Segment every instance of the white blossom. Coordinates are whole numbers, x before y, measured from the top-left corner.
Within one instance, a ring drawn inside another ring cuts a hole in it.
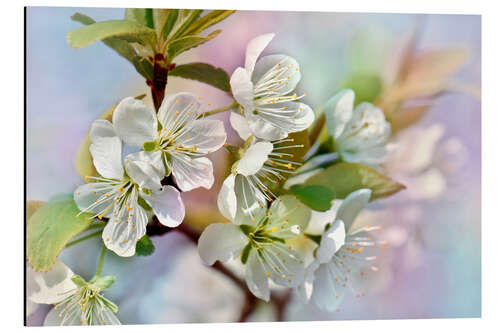
[[[285,179],[294,172],[299,163],[291,160],[293,156],[290,149],[303,147],[303,144],[294,144],[294,138],[287,138],[270,142],[256,139],[249,131],[244,118],[236,114],[231,114],[231,123],[245,141],[245,146],[239,151],[240,159],[232,166],[232,173],[225,179],[218,196],[218,208],[227,219],[235,220],[235,213],[240,212],[249,216],[254,216],[254,211],[267,205],[267,201],[271,201],[276,198],[267,184],[276,184]]]
[[[292,196],[287,195],[277,199],[272,203],[270,208],[260,208],[256,210],[253,218],[240,214],[236,214],[236,220],[232,220],[232,223],[219,223],[211,224],[203,231],[198,243],[199,254],[204,262],[209,265],[214,264],[217,260],[225,262],[233,258],[239,257],[245,266],[245,279],[248,287],[255,296],[269,302],[270,292],[268,279],[279,285],[290,287],[297,287],[302,281],[304,277],[304,264],[302,259],[290,246],[286,244],[286,240],[298,236],[307,226],[310,216],[310,209],[305,206]]]
[[[89,183],[79,186],[74,192],[74,199],[79,209],[83,212],[88,212],[100,219],[105,218],[109,219],[102,234],[104,244],[118,255],[127,257],[135,254],[135,244],[146,232],[146,226],[148,222],[148,208],[152,209],[162,224],[171,227],[179,226],[184,217],[184,205],[177,189],[172,186],[162,186],[161,181],[166,171],[161,163],[150,159],[156,156],[140,152],[127,155],[122,166],[122,142],[115,134],[113,126],[106,120],[97,120],[92,126],[90,134],[91,141],[90,150],[94,164],[100,176],[86,176]]]
[[[236,100],[241,106],[251,132],[258,138],[266,140],[276,140],[285,138],[290,133],[301,131],[309,127],[314,119],[314,113],[308,105],[298,102],[304,95],[299,96],[295,93],[295,89],[301,78],[299,66],[296,60],[286,55],[273,55],[265,56],[257,60],[262,52],[275,35],[271,33],[258,36],[249,42],[246,51],[245,68],[239,67],[232,74],[230,82],[233,95]]]
[[[372,238],[370,232],[380,229],[380,226],[367,226],[357,227],[354,222],[358,214],[368,202],[372,191],[368,189],[360,189],[347,196],[336,212],[335,220],[325,228],[315,255],[313,262],[308,266],[304,282],[298,288],[299,294],[306,300],[312,300],[318,308],[328,311],[334,311],[338,309],[347,289],[351,289],[357,297],[364,296],[368,277],[371,273],[379,270],[374,263],[376,256],[372,253],[378,243]]]
[[[210,189],[214,182],[212,162],[204,156],[217,150],[225,143],[226,135],[222,121],[218,120],[199,119],[201,106],[196,97],[189,93],[179,93],[165,96],[157,114],[142,101],[129,97],[120,102],[113,114],[113,124],[119,137],[127,144],[134,147],[142,147],[154,167],[159,170],[163,169],[167,174],[171,172],[178,187],[183,191],[188,191],[200,187]]]
[[[391,130],[390,124],[388,123],[382,110],[370,103],[364,102],[354,107],[355,94],[351,89],[346,89],[341,91],[329,100],[325,108],[326,122],[329,135],[333,137],[334,144],[336,150],[344,161],[360,163],[372,166],[377,166],[384,162],[388,151],[387,142],[390,136]]]
[[[27,271],[27,285],[28,293],[27,298],[32,302],[39,304],[54,304],[54,306],[47,315],[44,322],[44,326],[92,325],[121,325],[115,314],[118,310],[117,306],[102,295],[102,291],[106,289],[114,282],[114,278],[109,276],[100,278],[96,278],[87,283],[80,277],[76,275],[61,260],[57,259],[52,269],[46,272],[37,272],[30,268]]]

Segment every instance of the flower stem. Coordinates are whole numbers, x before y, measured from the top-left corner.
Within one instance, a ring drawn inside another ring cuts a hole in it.
[[[104,245],[101,251],[99,258],[98,264],[96,270],[95,277],[99,277],[102,271],[102,269],[106,252],[107,252],[106,246]]]
[[[74,245],[86,240],[92,238],[101,234],[103,229],[97,230],[99,231],[94,232],[82,237],[75,240],[67,243],[65,247],[67,248]]]
[[[219,108],[215,109],[205,112],[198,117],[201,118],[209,116],[235,108],[239,105],[236,101],[232,101],[234,102],[224,107]]]

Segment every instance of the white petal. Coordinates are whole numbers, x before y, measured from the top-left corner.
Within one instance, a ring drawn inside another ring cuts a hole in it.
[[[391,126],[386,120],[383,111],[379,108],[369,103],[360,103],[354,110],[351,118],[345,127],[343,132],[337,139],[336,143],[340,148],[341,151],[363,151],[378,146],[387,144],[391,131]]]
[[[248,122],[248,125],[254,135],[258,138],[265,140],[271,141],[283,139],[288,136],[288,132],[276,125],[270,122],[268,118],[265,119],[259,116],[254,115],[250,113],[246,113],[245,115]]]
[[[304,280],[297,288],[297,292],[302,302],[305,303],[309,302],[313,292],[314,274],[316,270],[319,266],[320,264],[315,260],[307,267]]]
[[[284,195],[273,201],[269,211],[270,218],[265,228],[271,230],[271,235],[282,238],[297,237],[299,233],[301,233],[307,228],[311,215],[311,209],[297,200],[294,196],[288,195]]]
[[[77,206],[81,211],[90,212],[98,214],[106,210],[110,206],[108,205],[113,205],[114,195],[110,195],[109,197],[105,197],[105,194],[110,192],[112,189],[109,184],[102,182],[98,182],[94,183],[90,183],[79,186],[74,192],[74,200]],[[107,214],[103,214],[104,217],[108,217],[112,213],[108,210]],[[99,200],[99,204],[95,205],[97,200]],[[88,209],[92,204],[92,208],[90,210]],[[117,185],[118,187],[121,185]]]
[[[255,66],[258,57],[271,41],[275,35],[274,33],[267,33],[269,34],[264,34],[256,37],[249,42],[247,46],[245,60],[245,68],[249,75],[251,76]]]
[[[318,308],[332,312],[337,310],[345,294],[346,288],[342,286],[342,282],[335,280],[335,277],[342,276],[341,273],[337,274],[333,273],[337,271],[337,269],[333,264],[329,263],[327,264],[321,264],[315,272],[315,277],[313,286],[312,299]]]
[[[257,173],[262,167],[267,160],[269,155],[272,151],[274,147],[272,143],[268,142],[257,142],[249,147],[245,152],[241,159],[237,162],[236,171],[240,174],[247,176],[253,175]]]
[[[28,265],[26,272],[27,274],[27,296],[32,302],[46,304],[54,304],[59,302],[68,297],[70,291],[71,291],[77,287],[70,278],[75,274],[59,259],[57,258],[52,268],[46,272],[36,272]]]
[[[259,59],[255,67],[255,69],[252,75],[252,81],[255,87],[255,90],[259,90],[259,87],[268,88],[270,80],[280,80],[278,86],[272,89],[271,91],[280,95],[285,95],[291,92],[295,89],[301,78],[301,74],[298,62],[294,59],[286,55],[269,55]]]
[[[54,307],[49,311],[45,318],[43,326],[82,326],[82,313],[79,307],[73,308],[65,317],[65,313],[62,313],[66,310],[66,306],[61,306],[57,308]]]
[[[258,114],[246,113],[247,120],[252,131],[257,137],[267,140],[275,140],[285,138],[288,134],[304,130],[310,126],[314,120],[314,113],[308,105],[298,102],[287,102],[285,103],[280,103],[260,104],[256,106]]]
[[[245,269],[245,279],[248,287],[251,292],[257,297],[262,299],[267,302],[269,301],[270,297],[270,292],[269,285],[263,263],[256,250],[251,250]]]
[[[208,158],[204,157],[192,159],[192,158],[183,154],[177,154],[172,156],[172,173],[176,183],[182,191],[189,191],[196,188],[201,187],[208,189],[212,187],[214,180],[212,163]]]
[[[239,255],[244,246],[250,241],[243,233],[238,226],[230,223],[215,223],[207,226],[201,235],[198,242],[198,249],[200,256],[205,263],[212,266],[217,260],[225,262]]]
[[[334,254],[344,245],[346,237],[346,233],[345,226],[342,220],[336,219],[328,229],[322,236],[320,244],[317,250],[316,255],[317,260],[321,263],[325,263],[330,261]]]
[[[236,132],[237,132],[241,139],[246,140],[252,135],[252,133],[249,127],[246,119],[242,116],[241,115],[234,112],[231,112],[230,117],[230,121],[231,125]]]
[[[99,314],[95,316],[97,319],[96,325],[121,325],[121,323],[115,314],[107,307],[103,307],[101,312],[99,312]]]
[[[131,146],[138,147],[142,147],[143,143],[153,141],[158,137],[157,128],[157,118],[154,111],[146,105],[143,101],[135,99],[131,97],[127,97],[120,102],[113,113],[113,123],[117,133],[124,142]]]
[[[224,181],[222,185],[218,195],[217,202],[218,208],[222,215],[231,221],[235,218],[237,206],[237,200],[235,192],[235,174],[230,174]]]
[[[255,176],[246,177],[238,174],[235,179],[235,184],[234,189],[237,201],[236,215],[232,221],[238,225],[243,224],[254,225],[264,217],[267,209],[267,203],[266,198],[258,188],[250,182],[250,178]]]
[[[342,220],[345,225],[346,230],[348,233],[354,221],[354,220],[361,211],[367,204],[370,198],[372,190],[368,189],[360,189],[349,194],[344,200],[339,208],[337,212],[336,219]]]
[[[119,180],[123,178],[122,153],[122,143],[120,139],[116,137],[109,137],[97,139],[90,145],[89,149],[92,156],[94,165],[99,174],[105,178],[113,179],[117,179]]]
[[[182,92],[171,95],[166,95],[158,112],[158,119],[163,126],[162,131],[166,131],[174,134],[182,128],[190,128],[192,123],[199,115],[201,105],[194,94],[183,92]]]
[[[305,267],[302,258],[294,251],[285,244],[279,242],[275,242],[271,245],[266,245],[261,252],[264,260],[262,264],[267,275],[277,284],[291,288],[298,287],[303,282],[305,275]]]
[[[117,212],[115,211],[106,225],[102,234],[102,238],[106,246],[109,250],[113,251],[118,255],[124,257],[129,257],[134,255],[136,242],[146,233],[146,226],[148,222],[148,218],[145,210],[139,205],[138,205],[136,200],[129,205],[130,210],[124,206]],[[131,195],[137,195],[135,192]],[[136,191],[135,189],[131,191]]]
[[[126,156],[124,163],[126,171],[129,177],[142,188],[154,190],[158,190],[162,188],[161,181],[165,175],[165,168],[162,159],[162,153],[158,151],[149,152],[141,151]]]
[[[183,147],[190,148],[195,147],[196,152],[205,154],[214,152],[224,145],[226,138],[226,134],[223,122],[219,120],[203,119],[196,120],[191,123],[192,127],[183,134],[179,136],[176,142]]]
[[[333,136],[335,138],[339,137],[342,133],[347,123],[351,119],[352,115],[355,95],[351,89],[344,89],[338,93],[327,102],[325,109],[326,122],[329,135]]]
[[[100,138],[111,137],[117,136],[117,135],[113,126],[108,120],[99,119],[94,121],[90,129],[89,135],[91,142],[95,142],[96,140]]]
[[[238,67],[233,73],[230,80],[231,90],[234,97],[237,102],[246,110],[250,112],[254,109],[254,105],[253,101],[254,97],[253,86],[250,76],[244,68]]]
[[[150,196],[144,197],[153,210],[159,221],[164,225],[172,228],[177,226],[182,223],[185,215],[185,208],[179,192],[174,186],[163,186],[162,190],[155,192]]]

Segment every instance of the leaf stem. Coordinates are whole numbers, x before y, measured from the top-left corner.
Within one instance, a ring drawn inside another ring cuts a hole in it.
[[[96,270],[95,277],[99,277],[102,271],[102,269],[106,252],[107,252],[107,249],[105,245],[104,245],[101,251],[99,258],[98,264]]]
[[[199,117],[200,118],[211,116],[215,114],[236,108],[239,104],[235,101],[234,100],[231,104],[224,107],[218,108],[202,113]]]
[[[101,234],[103,229],[97,230],[99,231],[94,232],[82,237],[75,240],[67,243],[65,247],[66,248],[67,248],[74,245],[86,240],[92,238]]]

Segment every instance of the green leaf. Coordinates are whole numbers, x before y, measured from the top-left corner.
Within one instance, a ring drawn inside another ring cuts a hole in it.
[[[154,251],[155,249],[154,245],[150,239],[147,235],[144,235],[136,244],[136,255],[141,256],[147,256],[151,255]]]
[[[163,29],[171,11],[173,11],[169,9],[153,9],[152,12],[154,27],[157,37],[160,40],[164,40],[162,39],[163,33]]]
[[[78,49],[89,45],[97,41],[112,37],[121,39],[130,42],[137,42],[144,45],[148,45],[154,48],[155,44],[156,35],[154,30],[133,21],[121,20],[109,20],[107,21],[97,22],[68,32],[67,39],[71,47]]]
[[[176,66],[175,68],[169,71],[169,75],[174,76],[181,77],[187,79],[196,80],[208,84],[224,91],[230,92],[229,75],[222,69],[209,64],[203,63],[189,63]]]
[[[27,201],[26,204],[26,221],[28,221],[31,217],[39,208],[45,204],[44,202],[40,201]]]
[[[171,32],[174,26],[177,21],[179,14],[179,10],[177,9],[170,9],[168,17],[165,22],[162,29],[162,34],[163,40],[166,40]]]
[[[183,11],[178,27],[175,28],[175,31],[172,36],[172,39],[176,39],[182,37],[186,35],[184,32],[198,19],[203,11],[204,10],[183,10]]]
[[[85,25],[89,25],[94,23],[97,22],[90,17],[84,14],[78,13],[78,12],[71,16],[71,18],[72,20],[83,24]]]
[[[125,11],[125,19],[127,20],[136,22],[147,27],[152,28],[154,27],[153,16],[153,10],[149,8],[127,8]]]
[[[91,214],[83,213],[79,215],[80,211],[73,200],[73,195],[69,194],[52,199],[36,211],[27,222],[27,254],[28,260],[32,267],[37,271],[48,271],[53,265],[58,254],[73,237],[83,231],[89,226],[93,219]]]
[[[363,188],[367,188],[372,190],[371,200],[377,199],[391,195],[405,188],[403,185],[382,174],[370,167],[355,163],[346,163],[344,162],[333,165],[318,173],[310,177],[305,183],[305,185],[317,185],[327,187],[334,192],[336,198],[342,199],[352,192]]]
[[[347,81],[343,84],[342,88],[348,88],[352,89],[355,93],[356,99],[355,103],[356,105],[362,102],[374,102],[377,97],[381,94],[382,90],[382,81],[379,75],[375,74],[367,73],[356,73],[347,79]]]
[[[167,49],[168,56],[170,60],[174,59],[179,54],[188,50],[196,47],[216,37],[222,30],[216,30],[206,36],[187,36],[176,39],[169,43]]]
[[[102,42],[111,48],[115,51],[120,55],[132,63],[136,69],[138,73],[148,80],[152,80],[153,76],[153,65],[149,60],[138,55],[133,47],[126,41],[122,39],[110,37],[102,40]],[[70,18],[73,20],[86,25],[94,24],[95,20],[86,15],[78,13],[76,13]]]
[[[200,18],[198,21],[193,24],[185,31],[184,35],[197,35],[206,29],[215,24],[226,18],[235,12],[235,10],[214,10]]]
[[[314,210],[323,212],[328,210],[331,208],[332,202],[335,197],[334,192],[330,188],[322,186],[316,185],[294,185],[289,189],[299,200]]]

